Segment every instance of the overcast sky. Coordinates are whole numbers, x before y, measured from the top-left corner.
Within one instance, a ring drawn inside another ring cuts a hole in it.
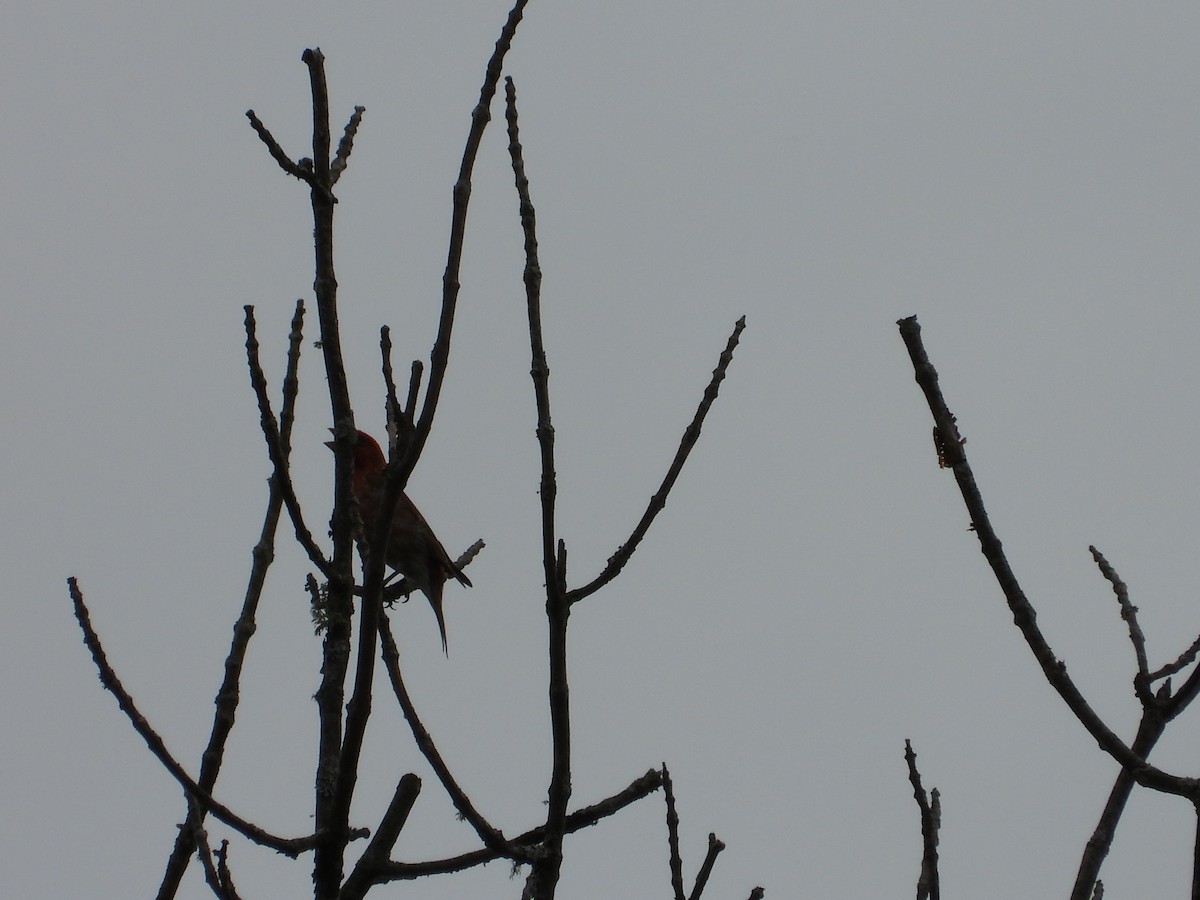
[[[920,864],[919,822],[902,755],[911,737],[927,784],[943,791],[943,890],[971,898],[1064,897],[1117,769],[1043,681],[980,554],[950,473],[937,470],[925,407],[894,322],[916,313],[998,531],[1054,649],[1109,725],[1130,740],[1138,718],[1126,630],[1086,548],[1096,543],[1131,586],[1155,665],[1174,658],[1197,634],[1196,348],[1200,337],[1199,7],[1191,3],[532,3],[510,55],[541,242],[543,301],[559,453],[560,518],[575,585],[589,580],[625,537],[661,478],[736,318],[749,324],[702,438],[665,511],[620,580],[574,609],[571,650],[576,806],[595,802],[666,759],[675,778],[689,885],[713,830],[727,843],[705,896],[910,897]],[[268,468],[243,358],[242,305],[256,305],[265,362],[277,393],[293,302],[311,296],[311,224],[306,191],[270,159],[242,114],[253,107],[294,158],[311,153],[305,46],[325,51],[336,130],[359,103],[368,110],[339,192],[337,247],[344,346],[360,426],[383,432],[377,328],[391,324],[400,360],[428,357],[437,314],[453,183],[483,71],[510,0],[410,0],[404,3],[11,4],[0,40],[6,160],[0,179],[5,326],[0,332],[0,400],[9,458],[0,475],[7,621],[0,638],[0,862],[11,897],[149,897],[158,884],[184,801],[101,687],[71,615],[64,579],[78,575],[113,664],[172,750],[195,772],[265,505]],[[477,167],[452,365],[434,432],[409,491],[453,553],[484,537],[470,590],[447,586],[448,661],[424,601],[398,608],[395,619],[415,700],[461,781],[487,816],[510,835],[542,821],[549,764],[535,444],[517,210],[501,122],[488,129]],[[242,706],[216,796],[278,834],[310,832],[319,653],[302,584],[308,568],[284,526],[243,680]],[[670,892],[662,796],[658,795],[568,841],[563,898],[662,897]],[[415,770],[426,784],[395,856],[418,861],[475,847],[381,693],[353,822],[373,826],[400,774]],[[1137,791],[1103,874],[1111,897],[1185,896],[1195,819],[1184,802]],[[323,534],[333,478],[314,309],[305,349],[294,473],[314,530]],[[305,895],[312,867],[236,841],[230,862],[245,898]],[[469,875],[377,890],[381,897],[519,896],[499,863]],[[1178,774],[1195,775],[1196,716],[1173,724],[1153,760]],[[194,866],[180,896],[208,896]]]

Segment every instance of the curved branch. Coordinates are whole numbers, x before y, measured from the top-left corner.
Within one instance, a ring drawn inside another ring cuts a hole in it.
[[[397,477],[400,482],[406,481],[418,460],[429,435],[448,364],[450,345],[458,294],[461,286],[459,280],[473,168],[485,129],[491,118],[490,105],[496,91],[505,57],[511,46],[528,0],[517,0],[510,12],[487,65],[479,99],[471,115],[471,125],[465,145],[458,178],[454,186],[450,240],[443,280],[443,296],[437,336],[430,357],[431,364],[423,408],[414,428],[413,439],[405,451],[402,470]]]
[[[84,635],[84,640],[98,669],[102,685],[114,695],[120,708],[151,751],[167,771],[184,789],[199,807],[252,841],[293,858],[317,845],[319,836],[313,835],[300,838],[285,838],[274,835],[238,816],[200,787],[171,755],[160,737],[137,708],[131,696],[125,689],[108,661],[97,634],[91,624],[89,614],[76,578],[70,577],[68,584],[76,618]],[[365,836],[359,831],[355,836]]]
[[[288,460],[290,453],[290,419],[292,412],[287,408],[286,381],[285,386],[285,427],[282,434],[271,407],[265,375],[260,362],[254,307],[246,304],[244,322],[248,365],[250,369],[251,383],[257,399],[260,412],[260,422],[273,468],[273,481],[281,495],[294,527],[297,540],[305,550],[310,560],[327,579],[332,577],[332,568],[305,523],[290,475]],[[298,315],[302,317],[303,309],[302,300],[297,302]],[[295,376],[289,367],[289,376],[296,385]]]
[[[668,495],[679,475],[688,456],[698,440],[705,417],[718,395],[720,384],[724,378],[746,323],[744,315],[737,321],[692,421],[685,430],[680,446],[658,490],[652,497],[646,510],[630,536],[609,559],[603,571],[591,582],[568,592],[567,599],[572,604],[594,593],[617,576],[634,552],[656,517],[665,507]]]
[[[913,364],[916,380],[924,393],[935,422],[935,435],[941,464],[952,469],[983,552],[1020,630],[1048,681],[1099,745],[1120,764],[1130,770],[1139,784],[1152,789],[1193,799],[1200,798],[1200,780],[1175,776],[1149,764],[1120,739],[1092,709],[1068,674],[1064,663],[1056,658],[1036,622],[1036,612],[1023,591],[1004,553],[1001,542],[992,526],[966,455],[956,423],[940,391],[937,374],[923,346],[916,317],[912,316],[897,323]]]
[[[442,784],[459,814],[476,832],[485,846],[499,855],[520,862],[530,861],[530,854],[509,841],[481,815],[454,778],[438,750],[431,736],[421,721],[404,683],[399,663],[399,652],[386,613],[381,613],[379,624],[383,658],[393,690],[418,747]]]

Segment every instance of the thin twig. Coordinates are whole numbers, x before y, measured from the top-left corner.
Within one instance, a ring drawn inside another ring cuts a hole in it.
[[[336,184],[348,163],[349,157],[352,151],[353,143],[366,108],[362,106],[356,106],[352,115],[346,125],[335,156],[330,166],[330,185]]]
[[[228,896],[228,900],[239,900],[239,895],[233,882],[230,868],[228,864],[229,841],[223,840],[220,847],[216,852],[218,879],[221,886]]]
[[[940,798],[936,787],[932,792],[932,802],[922,786],[921,777],[916,765],[916,755],[912,748],[910,740],[905,740],[905,758],[915,798],[920,811],[921,829],[923,841],[923,855],[916,893],[917,900],[940,900],[940,887],[938,867],[938,845],[940,825]]]
[[[687,900],[700,900],[701,896],[713,869],[717,856],[725,849],[725,845],[714,833],[710,833],[708,839],[708,847],[705,858],[697,875],[693,889]]]
[[[1114,568],[1094,545],[1088,547],[1104,578],[1110,582],[1118,602],[1121,616],[1127,623],[1130,640],[1134,650],[1137,667],[1137,673],[1134,679],[1135,692],[1143,705],[1151,705],[1155,703],[1155,699],[1150,689],[1149,672],[1146,649],[1146,640],[1137,618],[1138,608],[1130,602],[1127,585],[1122,581]]]
[[[275,418],[268,393],[266,378],[260,362],[254,307],[246,304],[244,324],[246,335],[247,362],[250,370],[251,384],[257,399],[260,413],[260,422],[273,468],[273,476],[293,524],[297,540],[305,550],[311,562],[328,578],[332,575],[331,567],[305,523],[300,505],[290,476],[288,448],[282,435],[280,425]]]
[[[573,604],[594,593],[617,576],[634,552],[658,514],[665,507],[668,495],[698,439],[705,417],[718,395],[720,385],[725,376],[746,321],[744,316],[739,318],[715,369],[712,377],[692,421],[685,430],[678,450],[658,490],[652,497],[646,510],[630,536],[609,559],[601,573],[589,583],[568,592],[568,601]]]
[[[662,766],[662,775],[666,812],[666,822],[668,830],[669,864],[672,888],[675,900],[685,900],[679,838],[679,818],[676,808],[672,781],[665,761]]]
[[[313,179],[312,172],[300,166],[289,157],[263,123],[259,120],[253,109],[247,110],[246,115],[252,127],[266,146],[270,154],[285,172],[311,185]]]

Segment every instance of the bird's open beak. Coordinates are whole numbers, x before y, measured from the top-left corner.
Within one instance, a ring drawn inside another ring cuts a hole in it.
[[[335,441],[328,441],[323,444],[332,451],[336,449]],[[335,430],[331,428],[327,430],[329,430],[331,434],[335,434]]]

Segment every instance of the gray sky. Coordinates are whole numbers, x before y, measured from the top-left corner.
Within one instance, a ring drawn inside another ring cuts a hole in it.
[[[994,520],[1049,640],[1098,711],[1127,739],[1136,725],[1132,657],[1112,596],[1085,549],[1095,542],[1129,583],[1156,664],[1175,657],[1196,635],[1195,348],[1200,337],[1198,8],[1193,4],[693,3],[531,4],[506,69],[517,81],[544,271],[543,297],[559,450],[560,515],[575,585],[589,579],[624,538],[661,477],[737,316],[749,326],[701,442],[664,513],[623,576],[571,619],[576,804],[595,802],[666,759],[675,777],[689,884],[712,830],[727,842],[706,897],[861,897],[910,895],[919,866],[919,823],[901,754],[911,737],[927,784],[943,790],[942,885],[958,897],[1064,896],[1116,770],[1039,676],[979,552],[950,474],[936,470],[926,410],[893,323],[916,312]],[[509,1],[393,3],[22,4],[7,11],[0,49],[8,165],[0,176],[7,328],[0,330],[0,401],[11,459],[1,475],[9,621],[0,642],[2,865],[12,897],[148,896],[157,884],[184,804],[99,684],[71,616],[64,578],[78,575],[114,665],[176,755],[195,770],[265,503],[267,467],[243,356],[242,304],[253,303],[276,392],[293,300],[311,296],[311,227],[305,191],[269,159],[242,115],[252,106],[294,157],[310,153],[305,46],[325,51],[337,129],[357,103],[368,108],[337,210],[343,336],[360,424],[382,432],[377,327],[392,325],[401,361],[428,354],[437,309],[453,182],[483,70]],[[540,821],[549,765],[534,436],[516,204],[501,127],[492,123],[477,168],[452,369],[433,436],[409,490],[453,552],[484,536],[471,591],[447,588],[448,662],[422,601],[395,615],[415,701],[479,808],[510,834]],[[243,683],[243,700],[217,796],[276,833],[309,831],[319,642],[311,633],[300,552],[282,539]],[[670,890],[660,795],[570,841],[562,897],[663,896]],[[373,825],[402,772],[419,772],[426,785],[396,856],[414,861],[474,847],[385,699],[373,719],[355,822]],[[1112,897],[1184,895],[1194,823],[1185,803],[1137,792],[1103,875]],[[323,529],[332,484],[314,311],[305,358],[294,472],[315,529]],[[238,843],[231,860],[244,897],[305,895],[311,868]],[[518,896],[504,865],[419,885],[413,897]],[[1173,724],[1154,761],[1194,776],[1196,717]],[[183,896],[207,896],[194,869]]]

